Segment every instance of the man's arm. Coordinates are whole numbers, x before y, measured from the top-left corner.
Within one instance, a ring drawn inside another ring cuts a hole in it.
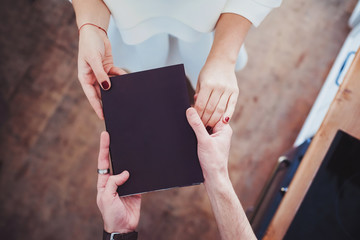
[[[204,184],[210,200],[220,234],[222,239],[244,239],[248,240],[252,239],[256,239],[251,227],[246,216],[238,198],[234,190],[230,180],[228,176],[223,176],[219,174],[218,176],[214,176],[211,180],[207,179]]]
[[[256,239],[256,238],[248,221],[231,183],[228,172],[228,159],[232,130],[228,124],[228,119],[224,118],[216,124],[213,130],[213,134],[209,135],[195,109],[191,108],[187,110],[187,118],[197,137],[198,143],[198,153],[200,164],[202,168],[205,180],[204,185],[208,194],[220,233],[222,240],[247,239]]]

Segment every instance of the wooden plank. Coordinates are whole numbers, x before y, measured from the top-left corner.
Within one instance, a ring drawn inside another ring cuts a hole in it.
[[[354,60],[347,74],[344,79],[334,100],[331,105],[327,114],[320,128],[316,134],[296,173],[288,189],[288,191],[284,197],[268,229],[265,240],[273,240],[282,239],[291,223],[318,170],[327,151],[338,129],[344,130],[346,132],[355,137],[360,138],[360,122],[359,124],[360,115],[360,49],[356,55]]]

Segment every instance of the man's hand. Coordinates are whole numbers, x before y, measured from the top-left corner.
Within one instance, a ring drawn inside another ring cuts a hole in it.
[[[242,207],[230,181],[227,167],[230,143],[232,131],[226,121],[219,121],[215,126],[213,130],[213,134],[209,135],[195,109],[189,108],[186,113],[188,121],[195,133],[198,141],[198,153],[199,159],[203,172],[205,180],[204,185],[210,200],[220,234],[222,240],[247,239],[256,239]]]
[[[231,137],[232,133],[232,129],[231,128],[225,119],[218,122],[215,126],[211,135],[207,131],[197,112],[194,108],[189,108],[186,113],[188,121],[190,125],[193,129],[196,135],[198,142],[198,155],[200,164],[202,168],[205,180],[205,184],[214,179],[221,176],[228,178],[228,168],[227,168]]]
[[[97,204],[103,217],[104,225],[104,230],[109,233],[115,232],[120,233],[134,232],[139,222],[140,215],[141,195],[136,195],[124,197],[119,197],[117,190],[118,186],[124,184],[129,177],[129,172],[125,171],[120,174],[110,176],[110,174],[98,174],[97,193]],[[106,132],[102,132],[100,142],[100,148],[98,160],[98,169],[107,169],[110,167],[109,156],[109,134]]]

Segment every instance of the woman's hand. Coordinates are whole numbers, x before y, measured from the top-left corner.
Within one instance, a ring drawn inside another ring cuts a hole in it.
[[[125,171],[118,175],[102,174],[98,174],[97,193],[97,204],[101,212],[104,223],[104,230],[109,233],[117,232],[118,233],[125,233],[135,231],[136,227],[138,226],[140,215],[141,195],[134,195],[120,198],[117,192],[117,187],[125,183],[129,176],[129,172]],[[107,169],[110,167],[109,156],[109,135],[106,131],[101,134],[100,145],[100,149],[98,161],[98,169]]]
[[[199,77],[195,95],[195,108],[205,126],[213,128],[221,118],[226,122],[232,117],[237,100],[239,91],[237,83],[237,79],[235,74],[234,65],[219,59],[208,60],[201,71]]]
[[[110,80],[108,75],[119,75],[127,73],[123,70],[114,66],[110,43],[109,40],[104,32],[96,27],[91,25],[86,25],[81,28],[79,36],[78,72],[78,77],[85,94],[94,110],[100,119],[104,119],[101,102],[100,88],[99,83],[104,90],[108,90],[111,86]]]

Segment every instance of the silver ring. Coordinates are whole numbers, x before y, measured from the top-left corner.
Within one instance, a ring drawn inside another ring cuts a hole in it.
[[[102,175],[110,173],[110,169],[109,168],[107,169],[97,169],[97,173]]]

